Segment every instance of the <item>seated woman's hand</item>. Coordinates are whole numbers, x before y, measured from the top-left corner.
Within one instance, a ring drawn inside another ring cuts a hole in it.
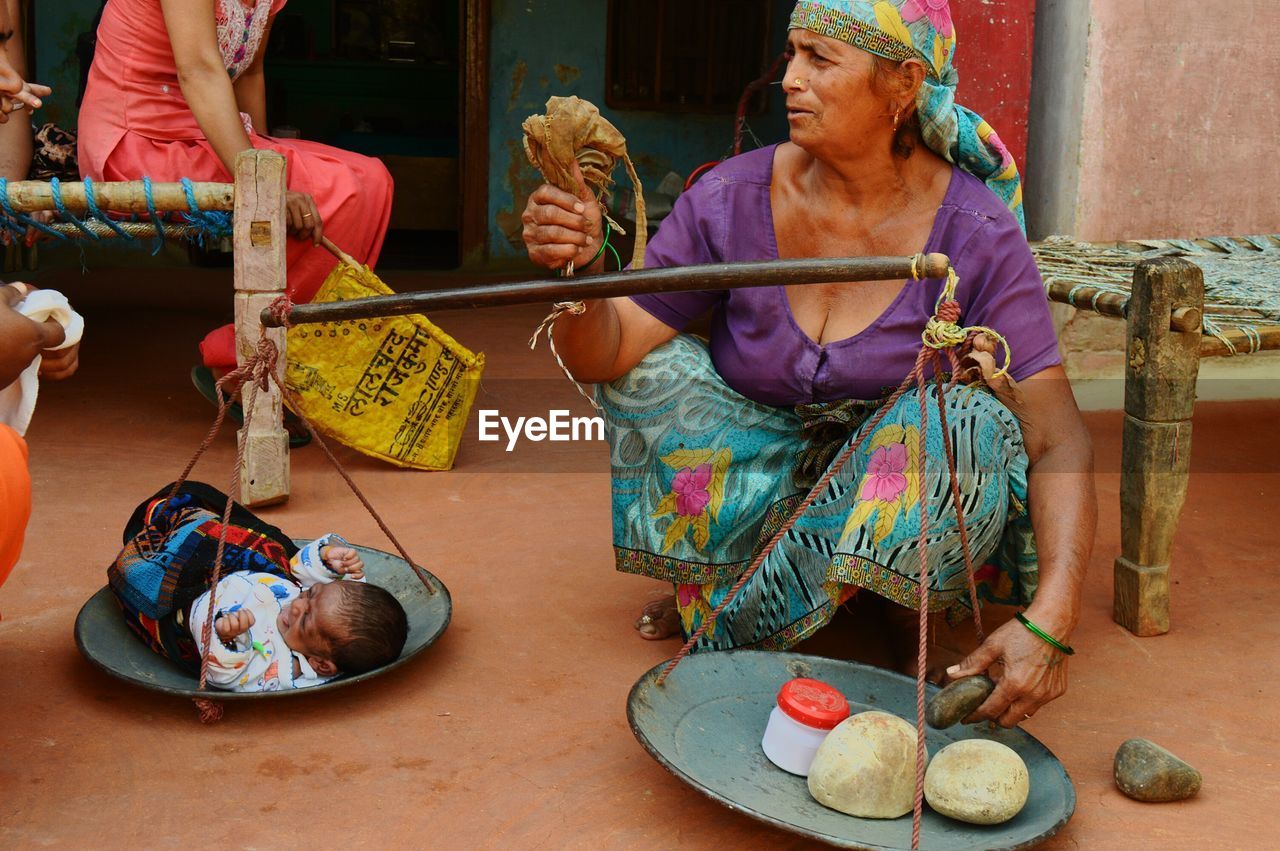
[[[522,236],[531,260],[542,267],[553,270],[565,268],[571,261],[579,271],[584,271],[598,253],[603,240],[602,208],[586,184],[575,162],[575,173],[579,187],[578,194],[572,194],[545,183],[531,194],[522,217],[523,225]]]
[[[309,240],[318,246],[323,238],[323,223],[317,207],[311,195],[299,192],[286,191],[286,223],[290,234],[300,239]]]
[[[995,721],[1005,727],[1014,727],[1031,717],[1043,706],[1064,694],[1067,689],[1067,656],[1032,633],[1016,620],[1011,620],[994,631],[981,646],[960,663],[947,670],[948,679],[953,680],[988,672],[993,665],[1000,663],[1003,668],[993,692],[964,723]],[[1028,614],[1034,623],[1041,623],[1034,615]],[[1052,633],[1060,640],[1065,640],[1065,636]]]

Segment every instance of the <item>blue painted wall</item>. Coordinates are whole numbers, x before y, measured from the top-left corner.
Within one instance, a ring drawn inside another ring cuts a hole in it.
[[[541,180],[522,153],[520,124],[528,115],[542,112],[551,95],[577,95],[597,104],[625,135],[640,178],[646,187],[654,187],[670,170],[684,176],[700,164],[723,157],[732,145],[733,115],[705,115],[609,109],[605,104],[605,56],[607,4],[604,0],[493,0],[491,40],[489,219],[489,256],[496,260],[524,256],[518,219],[529,194]],[[77,36],[90,28],[101,0],[62,0],[39,4],[36,13],[36,79],[54,87],[54,95],[36,118],[75,128],[79,69],[75,49]],[[782,100],[774,89],[769,114],[750,118],[750,126],[766,144],[786,137]],[[792,0],[774,0],[773,55],[782,51]],[[616,176],[621,186],[629,185],[621,167]]]
[[[493,0],[490,52],[491,90],[490,108],[489,251],[491,259],[524,256],[519,217],[532,190],[542,181],[527,161],[521,143],[521,122],[531,114],[543,112],[549,96],[577,95],[597,105],[628,139],[628,147],[644,187],[653,187],[671,170],[685,177],[699,164],[720,158],[732,148],[733,114],[705,115],[609,109],[605,104],[605,59],[607,4],[601,0]],[[770,100],[770,114],[749,119],[751,127],[766,144],[785,137],[786,127],[782,101],[775,91]],[[776,54],[782,51],[792,0],[776,0],[772,36]],[[629,184],[620,166],[615,176],[621,186]]]
[[[76,51],[77,38],[80,34],[89,30],[101,6],[100,0],[58,0],[32,4],[34,8],[36,34],[34,80],[53,87],[53,97],[46,100],[46,106],[35,115],[38,123],[55,122],[62,126],[74,129],[77,123],[76,99],[79,87],[79,66]]]

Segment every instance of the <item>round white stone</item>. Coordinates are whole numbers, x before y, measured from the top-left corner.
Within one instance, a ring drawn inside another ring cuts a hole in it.
[[[823,805],[854,816],[866,818],[898,818],[913,809],[915,785],[916,730],[910,723],[894,715],[878,711],[868,711],[850,717],[833,729],[818,749],[809,771],[808,786],[814,798]]]
[[[1025,764],[1017,753],[1005,745],[990,740],[972,739],[952,743],[935,754],[927,769],[924,788],[926,800],[933,809],[943,815],[968,823],[989,825],[1005,822],[1017,815],[1026,803],[1029,793],[1029,774]]]

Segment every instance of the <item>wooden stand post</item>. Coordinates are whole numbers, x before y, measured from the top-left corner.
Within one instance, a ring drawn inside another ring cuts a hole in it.
[[[285,222],[286,158],[272,151],[254,150],[240,153],[236,161],[234,227],[235,332],[238,361],[243,364],[256,347],[260,334],[260,313],[286,291],[286,227]],[[282,398],[274,384],[265,392],[257,391],[251,419],[244,424],[247,435],[245,460],[240,483],[239,501],[248,506],[261,506],[287,501],[289,493],[288,439],[283,424]],[[268,330],[267,335],[280,351],[276,375],[283,383],[287,336],[283,328]]]
[[[1172,541],[1187,489],[1190,469],[1191,427],[1202,335],[1199,328],[1180,332],[1170,329],[1174,312],[1184,308],[1203,309],[1203,274],[1197,266],[1180,258],[1163,258],[1138,265],[1129,306],[1121,487],[1121,522],[1122,552],[1114,567],[1114,620],[1139,636],[1161,635],[1169,630],[1169,563]]]

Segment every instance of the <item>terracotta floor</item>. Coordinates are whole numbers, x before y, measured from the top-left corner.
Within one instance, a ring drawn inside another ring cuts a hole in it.
[[[198,306],[119,310],[120,289],[95,279],[84,297],[90,325],[82,372],[73,382],[46,386],[30,437],[36,502],[23,560],[0,593],[0,846],[165,847],[179,843],[258,848],[343,845],[367,847],[802,847],[792,836],[756,824],[693,793],[648,757],[626,726],[624,700],[636,677],[677,648],[638,640],[630,626],[640,605],[660,590],[656,584],[611,571],[607,458],[601,444],[523,444],[508,455],[499,444],[477,442],[471,425],[453,473],[416,475],[345,455],[373,500],[417,556],[450,585],[456,606],[453,624],[438,644],[412,663],[370,684],[333,694],[230,707],[221,725],[202,727],[189,702],[132,689],[93,670],[77,653],[70,630],[79,605],[104,582],[103,568],[119,547],[121,526],[136,502],[176,475],[212,416],[187,383],[193,341],[211,320]],[[1111,562],[1118,549],[1119,414],[1088,415],[1097,446],[1102,511],[1069,694],[1027,724],[1062,760],[1078,788],[1077,814],[1045,848],[1273,848],[1280,844],[1280,676],[1279,568],[1272,543],[1280,519],[1280,469],[1275,448],[1280,402],[1199,406],[1195,422],[1195,473],[1175,552],[1174,631],[1163,637],[1138,640],[1111,622]],[[449,331],[490,357],[485,392],[477,406],[526,413],[557,407],[585,408],[543,351],[531,355],[523,345],[540,311],[516,309],[436,317]],[[293,453],[293,499],[266,516],[299,537],[337,528],[359,542],[382,546],[377,530],[312,448]],[[1201,796],[1180,805],[1140,805],[1121,796],[1110,782],[1115,746],[1130,736],[1150,736],[1198,766],[1206,778]],[[219,441],[199,475],[223,487],[233,454],[230,439]],[[167,287],[198,286],[203,274],[176,271]]]

